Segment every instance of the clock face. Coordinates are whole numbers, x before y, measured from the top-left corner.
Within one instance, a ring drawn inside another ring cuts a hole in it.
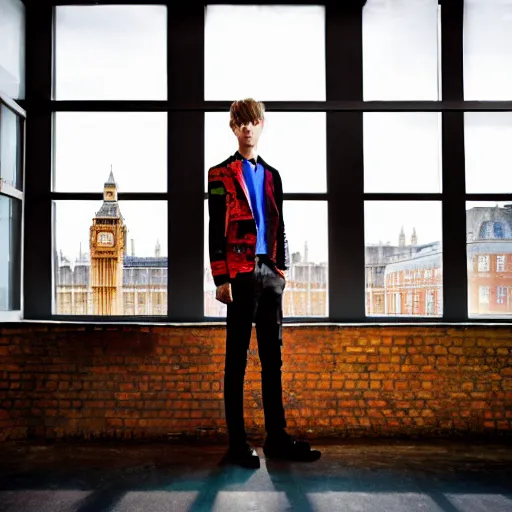
[[[106,197],[110,199],[114,198],[113,197],[113,192],[111,191],[107,191],[106,193]]]
[[[114,238],[113,233],[109,232],[99,232],[97,238],[97,245],[99,246],[108,247],[112,247],[114,244]]]

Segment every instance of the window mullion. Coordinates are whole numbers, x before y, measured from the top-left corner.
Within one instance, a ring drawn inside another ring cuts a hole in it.
[[[329,316],[331,321],[365,321],[364,211],[363,192],[363,112],[327,112],[327,172],[329,247]],[[364,2],[353,2],[326,6],[326,101],[348,101],[361,102],[363,97],[362,66],[362,9]]]
[[[52,225],[52,203],[49,197],[51,182],[52,142],[52,115],[50,111],[38,107],[51,101],[52,63],[53,10],[52,5],[36,4],[30,6],[26,13],[26,102],[27,106],[25,178],[24,233],[23,289],[24,319],[48,319],[52,313]]]
[[[465,176],[464,135],[464,112],[442,112],[442,180],[443,202],[442,221],[443,243],[443,290],[444,294],[443,309],[445,321],[466,321],[468,316],[466,237]],[[444,2],[441,8],[442,72],[442,98],[446,101],[463,101],[463,0],[459,0],[452,2]]]

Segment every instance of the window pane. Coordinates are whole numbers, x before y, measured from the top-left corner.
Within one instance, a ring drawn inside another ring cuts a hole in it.
[[[440,155],[441,133],[441,115],[437,113],[364,113],[364,156],[365,192],[423,193],[432,192],[436,193],[441,192],[441,160]]]
[[[366,316],[443,316],[442,255],[442,228],[441,203],[432,201],[398,201],[366,201],[365,206],[365,248],[366,270]]]
[[[251,6],[216,5],[207,7],[205,26],[205,100],[232,100],[253,97],[261,101],[280,100],[325,100],[325,17],[324,8],[320,6]],[[250,54],[250,68],[258,73],[252,77],[249,70],[244,77],[242,63],[246,61]]]
[[[165,6],[124,6],[61,6],[56,8],[56,97],[60,100],[165,100],[167,96],[166,18],[167,12]]]
[[[265,125],[258,147],[258,152],[267,163],[277,169],[282,177],[284,192],[326,192],[326,120],[325,113],[286,113],[270,112],[265,114]],[[209,168],[220,163],[235,153],[238,147],[237,139],[229,126],[229,113],[205,113],[205,191],[207,186],[207,173]],[[295,150],[300,147],[300,151]]]
[[[512,112],[470,112],[464,114],[465,124],[465,154],[466,176],[466,192],[471,193],[491,193],[508,191],[512,190],[512,175],[510,171],[512,163],[512,147],[510,143],[512,135]]]
[[[499,272],[504,272],[506,267],[505,268],[506,260],[506,256],[504,255],[497,255],[496,258],[496,271]]]
[[[466,202],[466,211],[468,287],[468,304],[469,316],[473,318],[486,317],[497,318],[501,317],[508,318],[512,317],[512,204],[505,202]]]
[[[20,309],[21,267],[21,225],[22,205],[20,201],[0,195],[0,311],[11,311]]]
[[[22,120],[4,105],[0,105],[0,182],[5,183],[19,190],[22,190],[21,155],[21,132]]]
[[[404,1],[368,0],[363,10],[363,67],[364,85],[363,92],[364,100],[438,100],[440,96],[440,87],[438,54],[439,50],[438,9],[438,0],[410,0]]]
[[[290,253],[291,267],[288,273],[288,280],[283,299],[283,312],[285,317],[316,316],[328,316],[328,234],[327,201],[286,201],[284,205],[284,214],[285,224]]]
[[[285,228],[289,245],[291,266],[288,272],[288,278],[283,297],[283,313],[285,317],[328,316],[328,251],[327,202],[313,201],[285,201],[283,214],[285,222]],[[206,202],[205,207],[204,294],[204,306],[205,316],[226,316],[226,306],[215,300],[215,286],[211,275],[208,250],[208,210]]]
[[[508,0],[464,0],[464,99],[469,100],[510,100],[512,85],[512,2]]]
[[[163,315],[167,313],[167,209],[165,201],[117,201],[107,194],[116,190],[111,186],[105,186],[105,201],[54,201],[56,223],[54,227],[55,239],[54,263],[55,275],[55,300],[53,310],[55,314],[86,315]]]
[[[227,313],[227,306],[216,300],[216,289],[211,270],[209,254],[209,222],[208,201],[205,199],[204,206],[204,252],[203,267],[204,311],[204,315],[208,317],[225,317]]]
[[[25,6],[21,0],[0,0],[0,91],[15,99],[23,99],[25,96]]]
[[[69,112],[56,114],[54,190],[60,192],[98,192],[112,168],[122,192],[163,192],[167,190],[167,113],[136,113]]]

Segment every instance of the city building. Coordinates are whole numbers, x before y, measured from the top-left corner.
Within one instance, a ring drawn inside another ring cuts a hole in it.
[[[426,244],[418,244],[418,237],[414,227],[410,242],[407,246],[403,227],[399,236],[399,245],[381,244],[367,245],[365,249],[366,255],[366,315],[371,316],[389,315],[398,316],[442,316],[442,246],[440,242],[434,242]]]
[[[506,205],[500,208],[497,204],[495,207],[474,207],[467,211],[467,251],[468,273],[468,296],[469,316],[476,317],[482,315],[509,316],[512,310],[512,205]]]
[[[89,253],[80,249],[78,258],[73,262],[59,251],[55,255],[56,281],[56,304],[56,314],[97,315],[165,315],[167,311],[167,257],[162,257],[160,242],[156,242],[154,256],[144,257],[135,255],[135,241],[131,239],[129,255],[126,226],[118,204],[117,186],[112,171],[104,186],[103,203],[91,220]],[[396,246],[389,243],[369,244],[365,247],[366,257],[365,279],[366,289],[366,315],[371,316],[441,316],[443,308],[442,267],[442,245],[440,241],[418,244],[418,235],[414,227],[408,243],[402,226]],[[469,315],[509,315],[512,311],[512,204],[504,207],[478,207],[467,210],[467,242],[469,305]],[[286,317],[328,316],[328,262],[310,262],[306,243],[303,252],[293,252],[283,300],[283,312]],[[227,307],[215,299],[215,287],[208,262],[204,264],[204,312],[207,317],[224,317]]]
[[[154,257],[139,257],[135,255],[135,242],[131,241],[131,255],[127,255],[127,229],[119,207],[116,185],[112,171],[104,187],[104,202],[94,216],[90,228],[90,253],[84,254],[80,248],[79,258],[73,263],[60,252],[56,258],[56,305],[55,310],[57,314],[98,315],[164,315],[167,311],[167,275],[168,261],[166,257],[161,257],[161,244],[156,242]]]

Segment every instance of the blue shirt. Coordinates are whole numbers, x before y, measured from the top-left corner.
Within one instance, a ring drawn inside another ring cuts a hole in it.
[[[264,182],[265,172],[264,167],[259,163],[254,164],[253,161],[249,161],[243,158],[243,174],[247,187],[251,206],[257,229],[257,233],[256,254],[267,254],[266,229],[265,200]]]

